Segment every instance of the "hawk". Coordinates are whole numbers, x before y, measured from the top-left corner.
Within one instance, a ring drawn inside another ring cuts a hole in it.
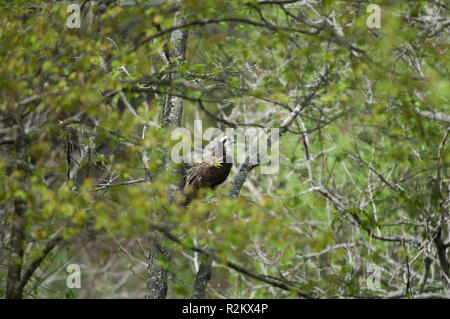
[[[226,136],[219,140],[216,148],[222,156],[209,161],[204,161],[198,165],[194,166],[194,167],[187,179],[184,190],[185,197],[184,204],[186,206],[195,198],[200,188],[206,188],[208,187],[213,189],[218,185],[222,183],[227,179],[233,164],[233,159],[231,155],[231,150],[227,147],[234,142],[230,137]]]

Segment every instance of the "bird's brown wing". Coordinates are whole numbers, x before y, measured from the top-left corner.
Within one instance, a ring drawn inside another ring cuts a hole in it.
[[[195,198],[197,194],[199,189],[205,187],[211,187],[214,183],[214,177],[217,171],[217,167],[211,164],[207,163],[201,163],[193,168],[191,173],[188,177],[186,181],[185,188],[185,194],[186,196],[184,205],[186,205]]]
[[[194,187],[198,188],[205,187],[210,187],[214,183],[214,179],[219,169],[219,166],[213,164],[207,163],[201,163],[193,168],[193,169],[186,182],[186,187]]]

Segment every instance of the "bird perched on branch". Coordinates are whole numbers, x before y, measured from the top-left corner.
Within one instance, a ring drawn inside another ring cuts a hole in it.
[[[234,142],[232,138],[225,136],[219,140],[216,149],[216,156],[218,151],[220,156],[208,161],[205,161],[194,167],[187,179],[184,190],[185,195],[184,204],[186,206],[195,198],[200,188],[204,188],[208,187],[213,189],[218,185],[224,182],[227,178],[232,167],[233,158],[231,155],[232,152],[229,147]]]

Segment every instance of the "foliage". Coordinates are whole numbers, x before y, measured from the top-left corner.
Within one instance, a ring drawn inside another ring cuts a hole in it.
[[[7,295],[7,286],[15,281],[7,276],[18,270],[23,281],[28,270],[34,270],[19,296],[35,298],[108,297],[143,297],[149,250],[158,233],[163,235],[160,244],[167,253],[158,262],[169,274],[169,297],[190,297],[201,255],[211,251],[214,261],[207,296],[216,298],[367,297],[450,297],[449,252],[449,136],[448,25],[447,5],[442,1],[375,1],[381,8],[381,29],[369,29],[366,22],[370,14],[364,1],[207,1],[189,0],[151,5],[148,0],[121,6],[119,1],[99,1],[95,7],[83,7],[80,30],[67,28],[67,4],[56,1],[49,2],[17,0],[13,2],[0,1],[0,186],[0,296]],[[257,166],[247,172],[245,183],[236,199],[228,197],[242,167],[235,165],[230,179],[216,190],[205,190],[187,207],[179,207],[166,190],[183,179],[176,171],[185,169],[170,162],[171,128],[163,124],[163,111],[171,97],[181,97],[184,102],[182,126],[194,131],[194,119],[202,118],[204,127],[280,127],[298,105],[304,106],[280,138],[280,168],[278,174],[264,175]],[[83,289],[65,288],[66,265],[79,262],[88,274]],[[179,29],[189,30],[185,61],[171,55],[179,44],[170,37]],[[366,283],[374,269],[381,274],[380,286],[375,289]],[[174,26],[174,12],[183,12],[186,26]],[[102,275],[102,281],[88,276],[90,269]],[[148,152],[149,160],[143,162],[143,151]]]

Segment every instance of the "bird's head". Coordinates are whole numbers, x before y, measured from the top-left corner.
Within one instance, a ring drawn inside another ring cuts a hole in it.
[[[222,143],[227,146],[228,146],[234,143],[234,142],[233,138],[232,138],[228,136],[225,136],[220,139],[220,143]]]

